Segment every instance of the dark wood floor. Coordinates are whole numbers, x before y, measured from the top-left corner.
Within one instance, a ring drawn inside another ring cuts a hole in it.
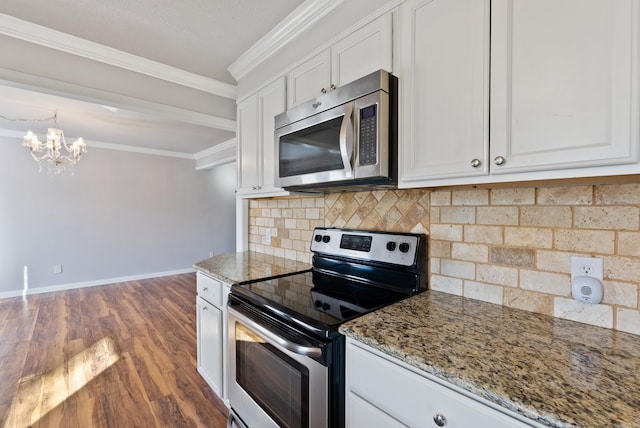
[[[196,294],[195,273],[29,296],[25,298],[0,299],[0,427],[226,427],[226,417],[213,405],[216,398],[196,370]]]

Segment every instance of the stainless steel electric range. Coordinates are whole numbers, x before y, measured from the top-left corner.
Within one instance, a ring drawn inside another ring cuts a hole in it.
[[[426,236],[422,234],[391,233],[357,230],[315,228],[311,244],[312,269],[305,272],[234,285],[229,298],[229,397],[231,408],[229,427],[339,428],[344,426],[344,380],[344,338],[338,331],[340,324],[363,314],[393,303],[426,289]]]

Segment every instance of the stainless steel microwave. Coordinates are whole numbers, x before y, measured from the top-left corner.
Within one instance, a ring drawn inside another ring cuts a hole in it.
[[[385,70],[379,70],[355,81],[338,88],[313,100],[295,107],[275,117],[275,185],[289,190],[314,192],[355,190],[363,188],[396,188],[397,181],[397,79]]]

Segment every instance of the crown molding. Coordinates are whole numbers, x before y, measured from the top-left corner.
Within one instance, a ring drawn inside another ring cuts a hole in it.
[[[265,61],[314,24],[341,4],[345,0],[306,0],[282,21],[230,65],[227,69],[237,82],[238,81],[260,64]]]
[[[197,160],[212,155],[219,153],[223,151],[231,149],[235,149],[237,145],[237,141],[235,137],[233,138],[201,151],[194,154],[194,158]]]
[[[236,86],[138,56],[65,33],[0,13],[0,34],[75,55],[92,60],[184,86],[212,94],[236,100]]]
[[[234,120],[159,103],[88,87],[21,72],[0,68],[0,83],[4,85],[73,99],[103,105],[149,114],[183,122],[212,128],[236,132],[236,121]]]

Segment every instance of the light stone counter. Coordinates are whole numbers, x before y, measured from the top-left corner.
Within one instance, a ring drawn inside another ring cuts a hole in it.
[[[306,263],[259,253],[247,251],[243,252],[221,254],[201,261],[193,265],[194,268],[200,271],[229,284],[233,284],[303,271],[311,269],[311,265]]]
[[[341,325],[341,333],[367,344],[422,370],[542,424],[554,427],[640,427],[640,337],[633,335],[460,297],[433,291],[426,292]]]

